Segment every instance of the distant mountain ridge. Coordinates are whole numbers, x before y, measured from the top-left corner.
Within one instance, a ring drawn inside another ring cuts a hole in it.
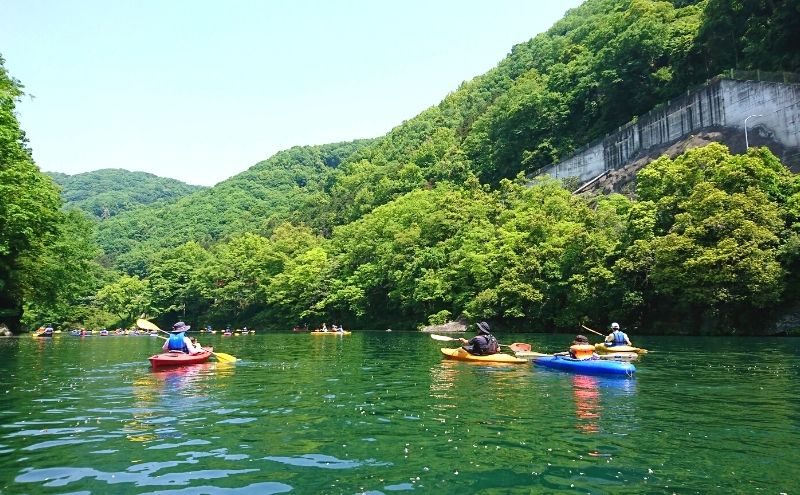
[[[67,208],[77,208],[98,219],[106,219],[141,206],[175,201],[192,193],[207,189],[203,186],[190,185],[174,179],[160,177],[150,173],[130,171],[116,168],[110,168],[72,175],[56,172],[46,172],[61,188],[61,196]]]

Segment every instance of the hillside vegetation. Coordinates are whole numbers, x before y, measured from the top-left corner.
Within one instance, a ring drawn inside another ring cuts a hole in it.
[[[149,173],[128,171],[121,169],[102,169],[100,170],[72,175],[55,172],[46,173],[62,188],[60,194],[66,208],[77,208],[98,219],[106,219],[140,206],[173,201],[194,192],[205,189],[204,187],[186,184],[177,180],[159,177]]]
[[[289,149],[218,185],[168,203],[125,211],[99,223],[98,237],[107,271],[102,271],[72,297],[83,297],[70,313],[61,313],[45,298],[31,298],[26,321],[57,314],[64,320],[128,323],[140,313],[218,325],[242,323],[284,329],[305,321],[312,326],[331,320],[362,328],[411,328],[460,316],[525,329],[573,328],[580,322],[601,325],[613,318],[653,331],[689,328],[703,332],[762,331],[783,305],[796,299],[798,181],[766,150],[751,150],[747,156],[734,156],[719,144],[653,163],[641,173],[638,197],[576,198],[553,180],[528,187],[520,177],[553,161],[724,69],[799,70],[797,2],[676,1],[632,0],[589,0],[540,36],[516,46],[494,69],[465,83],[434,106],[377,139]]]

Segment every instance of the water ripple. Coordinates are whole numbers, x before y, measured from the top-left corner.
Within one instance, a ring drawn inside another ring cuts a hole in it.
[[[154,492],[146,492],[139,495],[210,495],[268,495],[293,491],[292,486],[277,482],[261,482],[242,487],[232,488],[224,488],[206,485],[204,486],[192,487],[174,490],[161,490]]]
[[[147,450],[153,450],[168,449],[186,446],[199,445],[208,445],[212,443],[206,440],[200,439],[195,439],[193,440],[189,440],[185,442],[177,443],[164,443],[148,447],[147,446]]]
[[[305,454],[305,455],[289,457],[271,456],[264,457],[264,459],[295,466],[323,468],[324,469],[351,469],[367,465],[372,466],[388,466],[392,463],[377,461],[373,459],[368,459],[364,461],[350,460],[343,460],[332,456],[317,454]]]
[[[137,486],[157,486],[184,485],[188,484],[193,480],[204,480],[225,478],[234,475],[257,472],[257,469],[228,470],[202,470],[183,473],[170,473],[155,477],[148,476],[146,472],[141,473],[129,472],[105,472],[90,468],[55,467],[55,468],[34,469],[24,470],[22,474],[16,477],[15,481],[21,483],[40,483],[44,482],[42,486],[53,487],[65,486],[71,483],[80,481],[85,478],[91,478],[111,484],[131,483]]]

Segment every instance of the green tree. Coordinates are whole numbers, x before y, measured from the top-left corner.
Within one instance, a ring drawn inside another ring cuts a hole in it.
[[[0,56],[0,321],[16,331],[22,316],[25,294],[31,291],[30,280],[25,277],[24,267],[30,267],[44,252],[48,243],[53,242],[62,218],[59,213],[60,201],[57,189],[50,178],[41,173],[33,162],[26,144],[25,138],[14,113],[15,103],[22,94],[20,82],[10,78],[3,65],[4,61]]]
[[[139,316],[143,314],[152,314],[149,293],[150,289],[147,281],[134,276],[121,276],[118,280],[102,287],[96,294],[95,303],[104,311],[115,316],[119,320],[108,324],[118,324],[129,325]]]

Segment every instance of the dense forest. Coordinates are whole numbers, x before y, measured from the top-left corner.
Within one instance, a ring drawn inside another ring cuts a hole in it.
[[[77,208],[98,219],[105,219],[140,206],[174,201],[194,192],[204,189],[204,187],[185,184],[177,180],[159,177],[149,173],[128,171],[121,169],[103,169],[95,171],[71,175],[55,172],[46,173],[61,187],[61,196],[66,209]]]
[[[13,201],[0,203],[0,319],[14,327],[52,321],[62,327],[128,325],[140,314],[212,325],[239,324],[271,329],[336,321],[354,328],[410,328],[460,317],[489,320],[501,327],[534,330],[572,329],[580,322],[598,324],[615,319],[651,332],[756,333],[766,331],[772,318],[797,300],[799,182],[767,149],[752,149],[745,155],[733,155],[721,144],[693,150],[673,160],[660,158],[640,172],[635,196],[584,197],[572,195],[560,182],[544,179],[531,184],[524,177],[681,92],[729,68],[800,71],[800,0],[781,2],[614,0],[588,0],[544,33],[515,47],[494,69],[463,84],[444,99],[380,138],[289,149],[212,188],[192,192],[152,182],[141,197],[112,204],[99,177],[76,188],[91,193],[68,198],[90,214],[62,208],[56,184],[36,168],[13,112],[23,87],[0,69],[0,195]],[[56,177],[68,192],[67,177]]]

